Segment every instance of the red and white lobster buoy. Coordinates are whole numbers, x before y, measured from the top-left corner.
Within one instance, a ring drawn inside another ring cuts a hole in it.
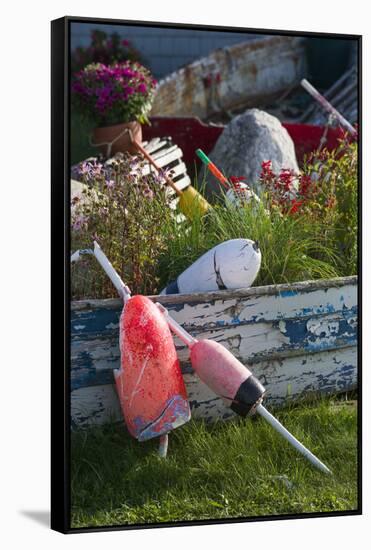
[[[120,341],[121,363],[120,369],[114,371],[115,382],[122,412],[128,429],[131,435],[141,442],[156,437],[160,437],[160,456],[166,457],[169,432],[189,421],[191,414],[185,386],[170,329],[164,317],[156,306],[149,298],[139,295],[131,297],[129,288],[125,285],[97,243],[94,241],[94,250],[76,251],[70,259],[75,262],[81,255],[89,253],[95,256],[116,288],[124,303],[120,319]]]

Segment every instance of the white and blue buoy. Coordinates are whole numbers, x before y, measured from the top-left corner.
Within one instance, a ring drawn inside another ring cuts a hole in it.
[[[208,251],[199,258],[164,289],[162,290],[161,294],[182,294],[230,289],[245,288],[250,287],[253,283],[258,274],[261,263],[261,254],[258,243],[249,239],[245,239],[240,238],[226,241],[214,247]]]

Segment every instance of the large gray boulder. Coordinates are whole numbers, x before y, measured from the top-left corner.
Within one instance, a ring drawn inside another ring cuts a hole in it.
[[[256,191],[260,192],[259,179],[261,171],[261,165],[263,161],[271,160],[273,171],[277,172],[283,168],[292,170],[297,174],[299,171],[293,142],[287,131],[276,117],[257,109],[249,109],[244,113],[235,117],[224,129],[209,156],[216,165],[227,177],[234,176],[245,176],[246,180]],[[206,192],[209,197],[219,189],[217,180],[203,167],[200,173],[200,183],[206,178]]]

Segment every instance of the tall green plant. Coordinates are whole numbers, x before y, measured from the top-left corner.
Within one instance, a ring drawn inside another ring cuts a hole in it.
[[[177,231],[175,226],[169,227],[167,231],[171,237],[167,245],[167,249],[160,262],[160,282],[164,285],[177,276],[202,254],[214,246],[224,241],[235,238],[247,238],[258,241],[262,254],[262,265],[255,285],[274,284],[303,280],[334,277],[341,274],[336,267],[338,259],[328,239],[323,237],[323,228],[318,224],[313,224],[307,220],[291,216],[282,216],[278,210],[267,211],[263,202],[246,204],[237,208],[232,205],[226,206],[220,201],[206,217],[196,217],[191,221],[185,221],[181,231]]]
[[[339,267],[344,274],[348,275],[357,274],[358,228],[358,147],[357,142],[350,143],[346,138],[339,143],[339,147],[333,151],[324,150],[319,154],[311,156],[307,161],[304,168],[316,185],[317,192],[314,198],[308,203],[307,214],[310,218],[321,217],[327,226],[326,231],[334,232],[336,250],[339,257]]]
[[[84,189],[81,196],[73,199],[72,209],[71,246],[72,250],[91,247],[93,240],[97,240],[118,272],[134,293],[150,294],[158,291],[157,261],[160,255],[166,250],[167,236],[161,229],[171,215],[163,176],[151,173],[143,175],[144,163],[137,158],[125,154],[120,158],[103,165],[97,161],[81,163],[79,170]],[[72,298],[77,299],[87,297],[102,298],[116,296],[115,290],[97,263],[91,257],[87,256],[72,268]]]

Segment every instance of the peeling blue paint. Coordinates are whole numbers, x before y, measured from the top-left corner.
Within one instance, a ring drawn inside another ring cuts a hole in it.
[[[334,303],[328,302],[330,294],[325,295],[326,289],[319,303],[317,294],[315,307],[300,307],[300,295],[309,293],[287,290],[277,294],[275,298],[297,296],[290,304],[289,311],[280,311],[280,301],[275,301],[275,319],[271,319],[272,311],[265,313],[264,304],[260,309],[260,304],[254,296],[246,300],[236,300],[235,305],[222,312],[223,319],[218,319],[218,314],[212,316],[214,304],[220,305],[220,299],[204,303],[190,303],[190,307],[197,306],[201,308],[185,328],[195,336],[201,333],[203,338],[209,332],[209,337],[221,339],[223,343],[236,336],[239,326],[244,327],[243,338],[255,337],[257,324],[263,324],[262,334],[267,333],[267,348],[247,358],[244,351],[244,364],[267,362],[267,375],[260,376],[264,386],[274,394],[274,384],[292,384],[294,399],[300,395],[294,390],[298,375],[281,377],[275,365],[291,356],[293,351],[302,367],[300,376],[311,379],[302,392],[319,391],[325,393],[353,388],[355,383],[357,368],[356,364],[343,364],[341,349],[357,346],[357,305],[348,306],[350,302],[344,292],[337,294]],[[117,308],[104,307],[92,310],[72,310],[71,315],[71,390],[77,390],[81,388],[114,384],[113,369],[120,366],[119,345],[119,321],[122,307],[118,304]],[[190,405],[195,411],[201,406],[211,418],[215,417],[215,408],[219,399],[215,398],[202,402],[191,400]],[[97,399],[96,407],[88,417],[84,411],[78,415],[78,423],[93,419],[103,413],[105,405]],[[182,373],[193,373],[188,357],[184,353],[185,358],[182,364]],[[319,352],[323,354],[312,371],[312,362],[306,359]],[[184,311],[184,303],[166,305],[170,311]],[[138,429],[143,430],[146,424],[138,418]],[[246,308],[254,306],[255,315],[250,315]],[[285,331],[280,330],[279,322],[285,322]],[[328,373],[325,377],[322,372],[322,363]],[[277,406],[281,399],[274,397],[273,402]],[[238,345],[234,351],[239,355]],[[270,398],[268,390],[267,403]],[[207,411],[210,405],[210,416]],[[275,339],[274,331],[278,331]]]
[[[297,291],[291,290],[287,290],[279,292],[279,296],[284,298],[288,297],[292,297],[297,295],[298,293]]]

